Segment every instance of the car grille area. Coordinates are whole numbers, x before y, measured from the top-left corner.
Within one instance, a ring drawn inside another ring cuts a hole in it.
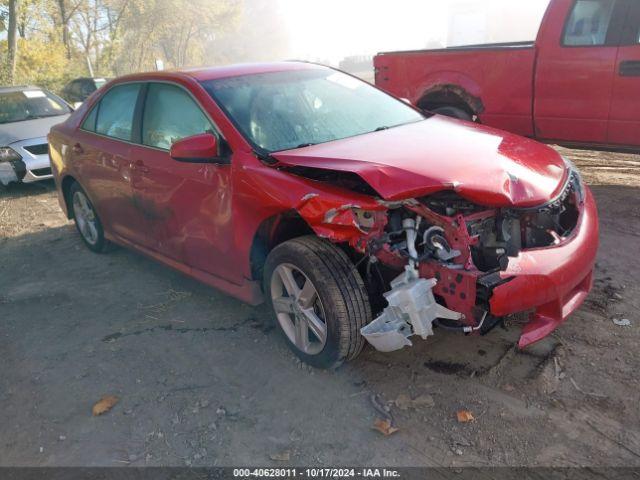
[[[47,154],[48,152],[48,143],[43,144],[24,146],[23,149],[34,155],[40,155]]]
[[[31,172],[34,176],[38,177],[51,175],[53,173],[52,172],[51,168],[47,167],[48,168],[43,168],[31,170]]]

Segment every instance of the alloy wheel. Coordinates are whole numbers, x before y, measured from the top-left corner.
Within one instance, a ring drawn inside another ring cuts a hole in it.
[[[280,264],[273,272],[271,279],[271,291],[272,303],[278,320],[284,332],[292,343],[301,351],[309,355],[316,355],[324,349],[327,339],[327,327],[326,316],[317,289],[311,281],[300,269],[290,264]]]
[[[97,219],[94,210],[85,194],[80,191],[76,191],[73,196],[73,209],[74,217],[78,227],[78,229],[85,240],[91,245],[96,245],[99,239],[99,235],[97,225]]]

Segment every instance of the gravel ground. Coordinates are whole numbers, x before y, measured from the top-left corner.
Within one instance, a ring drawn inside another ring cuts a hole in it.
[[[313,370],[296,361],[274,329],[264,308],[252,308],[123,248],[102,256],[89,252],[59,210],[52,183],[0,188],[0,360],[4,374],[0,376],[0,466],[288,465],[503,466],[640,465],[640,357],[637,353],[640,328],[640,156],[561,150],[578,164],[596,196],[601,217],[601,242],[594,290],[586,304],[550,337],[522,353],[512,348],[520,330],[518,324],[497,329],[484,337],[464,337],[441,331],[426,341],[416,340],[415,347],[384,355],[367,348],[358,359],[334,372]],[[371,428],[378,414],[370,401],[373,393],[389,406],[399,431],[387,438]],[[104,395],[116,395],[120,400],[110,412],[94,418],[91,407]],[[469,410],[476,420],[459,424],[456,412]],[[617,326],[612,319],[629,318],[631,326]]]

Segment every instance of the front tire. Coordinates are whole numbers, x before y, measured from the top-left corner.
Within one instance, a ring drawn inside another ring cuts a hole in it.
[[[371,320],[371,309],[363,280],[345,253],[333,244],[314,236],[305,236],[288,241],[276,247],[268,256],[264,270],[264,290],[267,298],[274,310],[279,328],[290,348],[303,361],[317,368],[335,368],[345,361],[355,358],[362,349],[364,342],[359,330]]]
[[[108,250],[110,243],[105,239],[102,224],[90,200],[80,185],[76,182],[71,187],[69,191],[69,201],[72,211],[74,222],[84,244],[91,250],[96,253],[102,253]]]

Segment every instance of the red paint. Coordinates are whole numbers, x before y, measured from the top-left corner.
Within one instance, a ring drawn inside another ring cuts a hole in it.
[[[640,4],[621,0],[613,15],[610,31],[624,33],[610,40],[611,45],[562,46],[566,20],[574,4],[574,0],[551,0],[535,42],[529,45],[489,46],[482,48],[466,48],[384,53],[375,57],[376,82],[378,86],[423,108],[428,94],[445,86],[455,86],[477,102],[465,101],[481,123],[545,141],[604,148],[637,150],[640,145],[640,76],[621,76],[621,64],[626,61],[640,61],[640,42],[637,35],[640,25]],[[457,104],[449,98],[443,104]]]
[[[176,141],[170,152],[83,131],[79,127],[91,107],[110,86],[92,97],[64,123],[53,128],[49,137],[52,163],[62,209],[67,209],[62,190],[68,178],[77,180],[87,193],[102,220],[107,238],[136,250],[254,305],[261,302],[260,278],[254,278],[250,253],[262,230],[272,233],[294,212],[318,235],[334,242],[347,243],[358,252],[366,252],[372,240],[382,236],[390,201],[406,200],[444,190],[455,190],[459,195],[487,208],[483,211],[453,218],[439,215],[416,203],[406,206],[443,229],[452,246],[464,254],[455,260],[462,267],[454,270],[433,261],[420,264],[421,276],[440,278],[434,292],[450,307],[465,314],[467,323],[473,326],[477,279],[484,274],[474,267],[468,247],[478,241],[467,233],[466,222],[494,215],[497,208],[540,206],[558,195],[568,175],[563,160],[554,150],[533,141],[487,127],[435,116],[417,123],[314,146],[273,154],[276,163],[270,166],[257,158],[249,145],[197,81],[243,74],[321,67],[305,64],[287,63],[180,72],[160,72],[123,77],[110,83],[164,81],[185,87],[214,122],[231,153],[223,160],[213,158],[223,154],[221,145],[208,134]],[[591,194],[587,194],[578,232],[560,246],[522,252],[503,274],[511,279],[495,290],[490,312],[500,316],[536,307],[536,319],[526,329],[527,343],[561,321],[582,301],[589,288],[597,243],[597,222]],[[353,192],[327,182],[313,181],[286,171],[295,165],[357,174],[380,194],[381,198]],[[390,267],[402,269],[406,261],[384,246],[375,255]],[[354,207],[372,212],[372,228],[359,228]]]
[[[515,206],[522,207],[539,205],[557,194],[565,179],[565,168],[563,160],[555,150],[533,141],[471,123],[462,124],[446,117],[436,116],[425,121],[359,136],[272,155],[283,164],[320,168],[357,173],[386,200],[404,199],[424,195],[445,189],[453,189],[469,200],[483,205],[500,207]]]
[[[501,273],[502,278],[512,278],[508,282],[495,288],[490,302],[492,314],[499,316],[536,308],[532,321],[526,325],[519,343],[521,348],[542,338],[561,323],[580,306],[591,288],[594,263],[598,245],[598,220],[596,207],[590,190],[586,188],[586,194],[578,226],[571,237],[561,245],[521,252],[517,258],[510,261],[507,270]]]
[[[219,156],[219,150],[217,140],[215,136],[211,134],[200,134],[185,138],[177,141],[172,144],[170,150],[170,157],[177,160],[183,160],[188,161],[199,160],[204,161],[215,158]]]

